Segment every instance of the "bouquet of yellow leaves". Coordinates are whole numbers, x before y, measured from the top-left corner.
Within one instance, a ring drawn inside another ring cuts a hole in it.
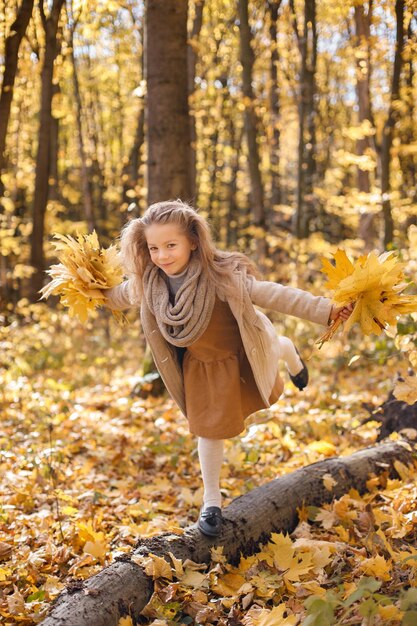
[[[70,317],[78,317],[81,322],[85,323],[90,312],[105,303],[106,299],[102,291],[113,287],[121,283],[123,279],[123,271],[118,258],[118,251],[115,245],[105,249],[101,248],[95,231],[88,235],[79,235],[75,238],[69,235],[57,234],[53,237],[59,241],[53,243],[60,263],[52,266],[47,272],[52,278],[51,282],[41,290],[41,299],[45,299],[51,295],[59,295],[62,303],[69,308]],[[121,311],[111,311],[120,324],[125,319]]]
[[[334,266],[328,259],[322,259],[322,272],[327,274],[328,280],[325,286],[334,290],[332,301],[338,306],[342,307],[352,303],[354,308],[349,318],[346,322],[345,331],[349,330],[355,323],[359,323],[364,334],[369,335],[373,333],[379,334],[388,327],[396,324],[398,315],[417,312],[417,296],[409,295],[403,295],[402,291],[409,285],[404,282],[404,263],[400,263],[395,253],[389,251],[378,256],[375,252],[361,256],[356,262],[352,263],[344,251],[339,249],[334,255]],[[331,339],[343,321],[339,317],[324,335],[316,342],[320,349],[324,342]]]

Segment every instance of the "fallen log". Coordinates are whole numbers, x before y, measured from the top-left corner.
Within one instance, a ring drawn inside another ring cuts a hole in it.
[[[208,563],[210,559],[210,548],[214,545],[224,545],[224,553],[231,562],[238,562],[241,554],[246,555],[255,553],[261,544],[266,543],[272,532],[291,532],[297,524],[297,510],[304,505],[319,506],[343,495],[353,487],[361,493],[366,492],[366,482],[371,474],[379,475],[385,472],[390,475],[397,475],[394,465],[397,460],[406,465],[412,464],[416,455],[413,448],[407,441],[399,441],[380,444],[357,452],[348,457],[335,457],[318,462],[276,479],[234,500],[224,511],[224,527],[220,538],[215,542],[206,538],[192,525],[182,535],[164,534],[140,541],[132,554],[145,556],[151,553],[168,558],[169,551],[178,559],[189,559],[198,563]],[[50,613],[42,623],[46,626],[117,626],[120,617],[131,615],[134,625],[153,592],[153,583],[140,566],[130,560],[131,555],[125,555],[89,579],[71,585],[58,597]],[[336,482],[331,492],[325,487],[323,479],[324,474],[330,474]]]

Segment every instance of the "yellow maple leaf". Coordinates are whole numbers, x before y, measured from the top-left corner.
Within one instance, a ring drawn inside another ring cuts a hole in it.
[[[102,561],[106,555],[108,547],[106,543],[101,541],[87,541],[85,544],[83,549],[84,553],[89,554]]]
[[[117,626],[133,626],[133,622],[131,617],[129,616],[124,616],[126,617],[121,617],[118,622]]]
[[[106,249],[101,248],[95,231],[88,235],[77,235],[77,239],[69,235],[56,234],[54,244],[60,263],[52,266],[47,272],[52,280],[41,291],[41,299],[45,299],[51,295],[59,295],[63,305],[69,308],[70,316],[78,318],[84,324],[88,318],[88,314],[105,303],[105,297],[102,291],[113,287],[121,283],[123,278],[123,271],[119,260],[117,248],[113,245]],[[124,321],[124,316],[119,312],[112,312],[118,321]]]
[[[309,449],[324,455],[325,456],[331,456],[335,454],[336,450],[335,446],[331,443],[324,440],[316,441],[311,442],[308,446]]]
[[[310,572],[315,566],[313,560],[313,554],[310,552],[304,552],[295,556],[290,564],[290,566],[283,576],[285,581],[289,581],[296,582],[300,581],[300,577]]]
[[[396,255],[392,252],[384,253],[378,256],[375,252],[362,256],[353,264],[342,250],[338,250],[334,256],[335,266],[324,258],[322,272],[328,275],[327,287],[334,290],[333,301],[336,305],[341,307],[351,304],[355,304],[353,310],[345,325],[346,332],[356,323],[360,324],[362,332],[366,335],[379,334],[385,329],[396,324],[399,315],[417,311],[417,296],[404,296],[401,292],[408,286],[404,281],[404,263],[400,263]],[[332,337],[342,322],[339,317],[317,342],[321,346]]]
[[[333,256],[335,261],[334,265],[327,259],[323,257],[322,260],[322,267],[321,271],[328,275],[328,280],[325,286],[329,289],[336,289],[341,281],[352,273],[355,268],[343,250],[339,249]]]
[[[218,594],[222,596],[237,596],[239,589],[246,583],[245,578],[241,575],[237,573],[230,572],[218,577],[216,581],[211,585],[211,589]]]
[[[277,569],[284,570],[288,569],[291,565],[294,554],[294,550],[293,543],[289,535],[285,535],[282,533],[273,533],[271,536],[271,540],[259,555],[258,554],[260,560],[264,560],[271,566],[275,566]]]
[[[391,563],[385,559],[382,555],[377,555],[377,556],[365,559],[359,564],[358,569],[362,571],[366,576],[373,576],[377,578],[382,580],[387,581],[391,579]]]
[[[165,559],[151,553],[146,557],[134,555],[131,560],[140,565],[144,567],[144,570],[147,575],[152,577],[154,580],[160,578],[165,578],[172,581],[173,575],[172,569],[169,564]]]
[[[263,609],[257,617],[253,621],[255,626],[293,626],[297,623],[298,619],[293,615],[285,616],[285,614],[288,610],[284,602],[271,610]]]

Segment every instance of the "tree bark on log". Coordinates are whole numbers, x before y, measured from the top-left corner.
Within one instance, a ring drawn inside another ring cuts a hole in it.
[[[210,562],[210,550],[213,545],[224,546],[224,553],[230,562],[237,563],[241,555],[247,556],[256,552],[261,544],[266,543],[272,532],[291,532],[298,523],[297,509],[303,506],[321,505],[343,495],[352,487],[362,493],[366,491],[366,481],[372,473],[378,475],[385,472],[396,476],[394,465],[395,460],[407,465],[413,464],[415,454],[411,446],[405,441],[385,443],[362,450],[348,457],[337,457],[324,460],[278,478],[234,500],[223,512],[224,524],[222,534],[216,542],[202,536],[195,526],[188,527],[181,536],[167,533],[139,542],[132,554],[145,556],[151,553],[168,558],[169,551],[178,559],[190,559],[196,563]],[[131,615],[134,624],[153,593],[153,582],[140,566],[130,560],[130,555],[125,555],[89,579],[73,584],[59,596],[48,617],[42,622],[44,626],[116,626],[121,616]],[[330,474],[337,481],[332,491],[327,490],[322,479],[325,474]]]

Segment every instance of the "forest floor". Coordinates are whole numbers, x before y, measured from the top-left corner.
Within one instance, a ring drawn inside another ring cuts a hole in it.
[[[197,519],[202,495],[195,439],[188,434],[186,421],[168,398],[143,400],[130,394],[140,373],[142,346],[136,316],[125,330],[103,316],[83,327],[60,312],[52,312],[42,305],[22,305],[23,318],[0,329],[0,487],[0,621],[6,625],[38,623],[60,590],[71,580],[88,578],[123,552],[130,551],[138,540],[165,531],[179,532]],[[406,467],[399,467],[400,480],[370,478],[368,495],[361,497],[354,490],[332,504],[300,511],[300,524],[290,538],[277,533],[263,550],[234,567],[225,563],[220,550],[214,552],[210,568],[174,563],[157,582],[157,591],[144,613],[143,623],[156,625],[207,624],[257,626],[351,624],[417,624],[417,475]],[[336,338],[319,352],[313,345],[321,329],[295,320],[286,323],[286,333],[303,338],[297,343],[309,362],[311,382],[302,394],[286,379],[284,397],[268,412],[271,420],[228,442],[222,480],[225,506],[234,498],[278,476],[332,455],[348,455],[377,441],[377,423],[363,423],[369,414],[363,403],[377,407],[386,399],[398,371],[407,367],[389,339],[367,340]],[[120,626],[133,624],[129,616],[120,620]]]

